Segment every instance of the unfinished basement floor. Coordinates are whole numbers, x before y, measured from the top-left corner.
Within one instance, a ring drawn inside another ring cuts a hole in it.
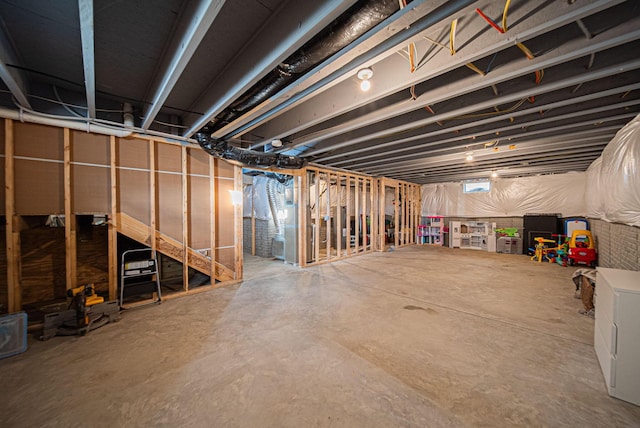
[[[0,361],[0,426],[5,427],[325,427],[511,427],[515,426],[570,427],[640,427],[640,408],[608,396],[593,347],[594,320],[578,313],[582,302],[574,298],[573,268],[530,261],[528,257],[413,245],[391,252],[370,254],[305,269],[249,257],[246,261],[247,279],[241,284],[124,312],[121,321],[91,332],[87,337],[56,337],[43,343],[30,338],[27,352]]]

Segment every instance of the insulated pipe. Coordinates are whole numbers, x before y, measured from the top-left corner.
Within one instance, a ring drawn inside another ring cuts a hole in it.
[[[291,82],[295,81],[300,75],[342,49],[398,10],[400,6],[396,0],[362,0],[357,3],[330,25],[324,29],[298,50],[287,58],[274,69],[212,120],[216,129],[218,129],[270,97]]]
[[[406,40],[418,34],[444,19],[458,12],[478,0],[454,0],[446,3],[410,26],[407,30],[396,33],[383,42],[367,52],[354,59],[344,66],[337,70],[305,89],[297,93],[282,103],[225,135],[223,138],[229,138],[262,122],[277,114],[338,78],[345,74],[349,73],[392,48],[394,48],[401,44]]]
[[[41,116],[30,113],[12,110],[0,107],[0,117],[11,119],[23,122],[28,122],[77,130],[82,131],[114,136],[121,137],[126,137],[131,135],[133,131],[127,130],[120,130],[107,127],[84,122],[80,122]]]

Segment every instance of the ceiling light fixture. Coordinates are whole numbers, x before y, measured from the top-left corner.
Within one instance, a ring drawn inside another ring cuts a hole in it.
[[[271,146],[277,148],[282,147],[283,143],[282,140],[278,139],[275,139],[271,141]]]
[[[470,162],[474,160],[473,152],[467,152],[466,154],[465,161]]]
[[[369,80],[373,75],[373,70],[370,68],[362,68],[364,69],[360,69],[357,73],[357,77],[361,80],[360,87],[362,91],[367,91],[371,88],[371,84]]]
[[[494,171],[491,172],[491,177],[493,178],[497,178],[498,176],[498,172],[494,170]]]

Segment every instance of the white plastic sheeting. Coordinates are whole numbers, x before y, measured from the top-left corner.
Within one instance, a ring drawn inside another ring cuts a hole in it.
[[[351,210],[349,214],[352,215],[355,209],[355,188],[350,188],[348,192],[346,186],[330,185],[328,191],[326,181],[320,179],[320,216],[327,216],[327,197],[330,198],[329,204],[330,208],[338,206],[347,206],[347,195],[348,197]],[[360,187],[358,193],[358,214],[365,212],[369,212],[370,208],[370,189],[367,189],[365,199],[365,206],[363,211],[362,200],[362,187]],[[311,184],[309,187],[311,214],[315,217],[316,209],[315,205],[316,201],[316,184]]]
[[[255,209],[255,218],[258,220],[268,220],[272,219],[272,216],[269,204],[267,189],[267,182],[272,179],[263,176],[254,176],[252,185],[244,186],[243,193],[243,217],[251,217],[252,213],[252,208]]]
[[[561,213],[564,217],[575,216],[584,216],[586,212],[585,194],[587,183],[587,173],[578,172],[573,173],[505,179],[495,179],[492,183],[490,192],[482,193],[464,193],[462,183],[427,184],[422,186],[422,216],[435,215],[469,217],[486,217],[521,216],[528,213]]]
[[[587,172],[587,187],[589,191],[586,199],[587,211],[589,216],[607,221],[621,223],[640,227],[640,114],[621,129],[606,147],[600,157],[592,163]]]

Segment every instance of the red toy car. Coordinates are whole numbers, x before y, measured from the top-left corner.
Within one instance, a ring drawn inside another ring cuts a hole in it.
[[[579,264],[584,264],[594,268],[596,267],[597,253],[596,254],[595,244],[591,232],[586,230],[573,230],[571,238],[569,242],[568,261],[570,265]]]

